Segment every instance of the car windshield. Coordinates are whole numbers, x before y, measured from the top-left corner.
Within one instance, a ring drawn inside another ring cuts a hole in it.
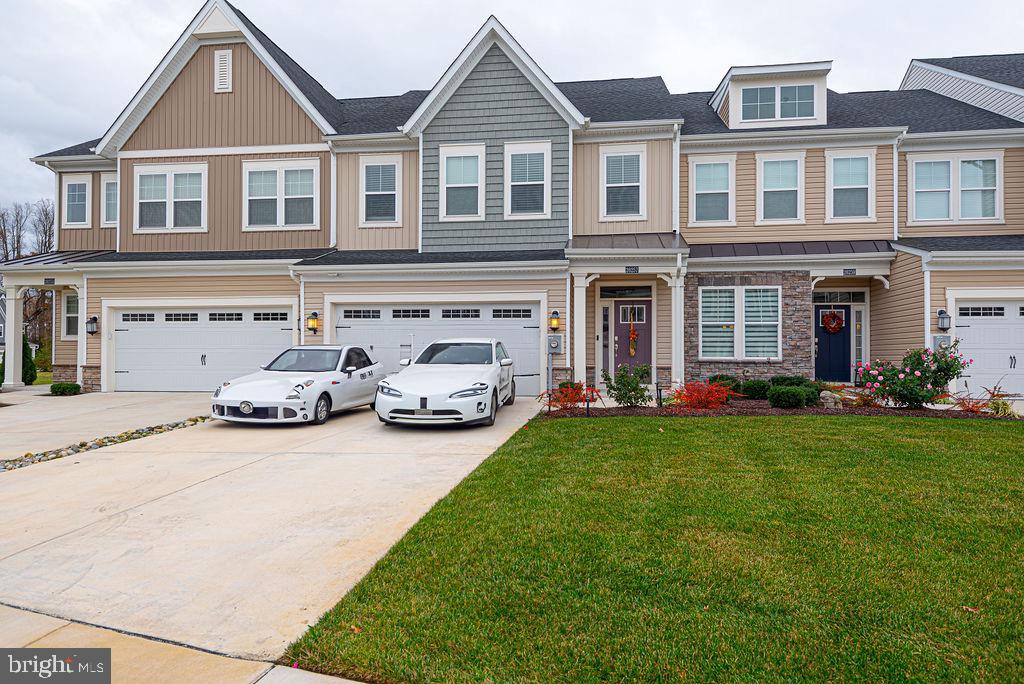
[[[319,372],[331,371],[337,369],[341,350],[293,348],[284,352],[264,369],[270,371]]]
[[[493,356],[491,343],[464,343],[452,342],[450,343],[435,343],[428,346],[417,359],[416,364],[441,364],[462,365],[491,364]]]

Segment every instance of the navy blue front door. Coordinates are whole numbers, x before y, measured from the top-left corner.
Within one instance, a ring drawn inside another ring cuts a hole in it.
[[[815,373],[818,380],[838,382],[851,382],[851,307],[847,305],[815,305],[815,326],[816,348]]]

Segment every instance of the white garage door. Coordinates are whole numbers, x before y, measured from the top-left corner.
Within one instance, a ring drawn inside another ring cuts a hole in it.
[[[502,341],[514,360],[517,395],[538,395],[544,382],[540,375],[540,343],[541,325],[539,305],[535,303],[455,304],[397,304],[339,305],[336,309],[335,343],[344,344],[357,344],[370,351],[371,358],[382,363],[387,373],[398,372],[400,359],[413,357],[434,339],[460,337],[492,337]]]
[[[235,307],[197,308],[127,309],[114,312],[115,357],[114,384],[117,391],[212,391],[225,380],[253,372],[293,344],[293,317],[291,309],[282,307],[242,308]]]
[[[1024,300],[968,301],[957,300],[956,334],[960,341],[960,351],[976,362],[967,371],[965,379],[972,394],[982,393],[984,388],[989,388],[999,385],[1005,392],[1024,395]]]

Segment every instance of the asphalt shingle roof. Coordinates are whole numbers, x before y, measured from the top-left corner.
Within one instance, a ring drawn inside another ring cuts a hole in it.
[[[549,261],[560,261],[565,259],[564,250],[522,250],[455,252],[419,252],[415,250],[375,250],[333,251],[316,258],[312,258],[299,262],[298,266],[371,265],[403,265],[492,262]]]
[[[90,155],[95,154],[94,149],[101,139],[97,138],[92,140],[87,141],[39,155],[41,157],[60,157],[73,156]]]
[[[931,252],[944,252],[948,251],[965,252],[994,251],[1024,251],[1024,235],[985,236],[979,235],[939,237],[913,237],[901,238],[893,244]]]
[[[1024,89],[1024,52],[1014,54],[964,56],[944,58],[927,58],[916,60],[991,81]]]

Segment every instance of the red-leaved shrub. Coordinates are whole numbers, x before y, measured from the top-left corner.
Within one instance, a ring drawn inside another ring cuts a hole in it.
[[[668,393],[668,403],[693,410],[702,410],[715,409],[725,405],[730,397],[739,397],[744,396],[723,384],[694,381],[672,389]]]
[[[596,387],[586,386],[582,383],[564,382],[556,388],[543,392],[538,399],[547,405],[549,409],[556,410],[576,408],[585,402],[594,403],[598,401],[604,402],[600,392]]]

